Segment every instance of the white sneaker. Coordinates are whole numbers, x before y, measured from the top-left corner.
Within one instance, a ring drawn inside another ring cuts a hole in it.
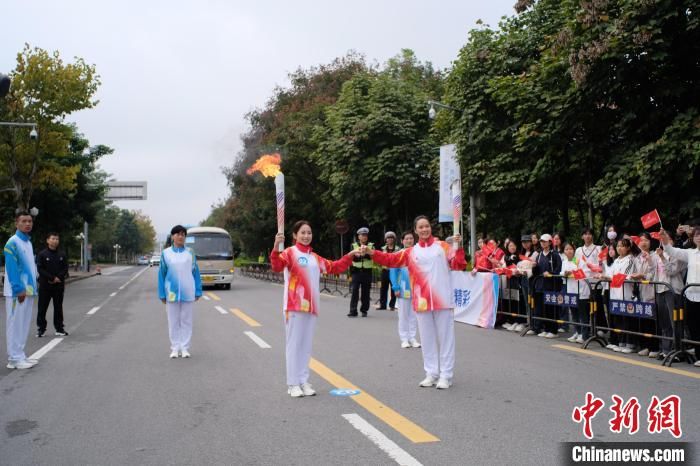
[[[624,348],[620,346],[616,345],[615,345],[613,349],[614,352],[622,352],[622,351]]]
[[[413,337],[410,341],[411,346],[414,348],[419,348],[421,347],[421,343],[419,342],[414,338]]]
[[[179,351],[173,350],[170,354],[169,358],[170,357],[172,359],[178,358],[179,357],[178,352]]]
[[[580,334],[576,333],[571,336],[572,337],[567,338],[567,341],[572,342],[572,343],[575,342],[579,335]]]
[[[629,347],[623,347],[625,348],[621,348],[620,352],[624,353],[625,354],[629,354],[633,352],[633,349]]]
[[[526,335],[535,335],[535,331],[531,329],[529,329],[526,333]]]
[[[648,357],[653,359],[657,358],[660,354],[660,352],[656,351],[650,351],[648,355]]]
[[[191,354],[186,350],[181,350],[181,357],[184,358],[190,358],[191,356]]]
[[[446,389],[450,387],[451,385],[450,381],[446,379],[442,378],[440,378],[437,383],[436,386],[437,389]]]
[[[316,395],[316,392],[309,383],[305,383],[301,385],[301,389],[303,393],[304,396],[312,396]]]
[[[410,348],[411,346],[409,342],[404,340],[404,341],[401,342],[401,348]]]
[[[515,323],[514,322],[508,330],[511,331],[517,331],[517,329],[519,325],[520,324]]]
[[[617,346],[611,343],[610,343],[608,344],[607,344],[605,348],[611,350],[612,350]]]
[[[288,388],[288,394],[292,397],[303,397],[304,393],[302,389],[299,385],[295,385]]]
[[[645,348],[641,350],[637,353],[640,356],[644,357],[649,356],[650,350],[646,348]]]
[[[546,337],[548,332],[544,331],[540,332],[542,333],[537,334],[538,337]]]
[[[24,369],[28,369],[36,365],[25,360],[22,361],[14,362],[8,362],[7,366],[5,366],[9,369],[18,369],[22,370]]]
[[[437,379],[431,376],[428,376],[423,380],[419,383],[420,388],[421,387],[431,387],[436,384]]]
[[[576,338],[575,343],[582,344],[584,343],[584,339],[583,339],[582,335],[580,335]]]
[[[558,328],[557,333],[566,333],[566,330],[563,328]]]
[[[545,338],[551,339],[558,338],[558,334],[550,333],[552,332],[547,332],[547,335],[546,333]]]
[[[687,349],[686,352],[690,354],[695,355],[695,348],[689,348],[691,349]]]
[[[524,330],[525,326],[525,325],[521,323],[522,324],[517,324],[517,325],[514,330],[515,331],[520,332]]]
[[[700,367],[700,360],[697,360],[694,364],[695,367]]]
[[[501,325],[501,328],[508,330],[511,330],[513,324],[507,323],[503,323],[505,324]]]

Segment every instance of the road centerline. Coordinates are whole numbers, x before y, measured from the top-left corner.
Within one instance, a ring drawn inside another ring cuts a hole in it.
[[[421,443],[438,442],[441,440],[427,431],[370,395],[314,358],[311,358],[309,366],[313,371],[332,385],[337,388],[356,389],[362,393],[349,397],[372,414],[414,443]]]
[[[261,324],[249,316],[239,309],[235,308],[231,308],[230,310],[232,314],[242,320],[247,324],[252,327],[261,327]]]

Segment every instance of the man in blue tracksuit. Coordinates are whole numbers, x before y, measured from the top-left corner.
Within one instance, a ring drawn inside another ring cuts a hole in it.
[[[8,358],[7,369],[27,369],[33,367],[38,361],[28,359],[24,351],[25,344],[31,327],[34,298],[37,292],[37,272],[32,244],[29,235],[33,227],[33,218],[28,212],[21,210],[16,213],[15,222],[17,231],[5,244],[3,252],[5,259],[5,269],[4,290],[6,313],[6,338]]]

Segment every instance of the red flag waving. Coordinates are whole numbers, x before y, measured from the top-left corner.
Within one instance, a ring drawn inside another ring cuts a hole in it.
[[[587,263],[587,265],[590,271],[596,273],[602,273],[603,270],[601,266],[596,265],[589,263]]]
[[[639,246],[641,238],[638,236],[630,236],[631,240],[638,246]]]
[[[612,288],[621,288],[624,283],[624,282],[627,278],[626,274],[618,273],[620,274],[615,274],[612,278],[610,286]]]
[[[585,272],[581,269],[577,269],[573,271],[573,278],[577,280],[581,280],[586,278]]]
[[[657,210],[655,208],[653,211],[649,212],[641,217],[641,221],[644,228],[647,229],[661,222],[660,217]]]
[[[660,241],[660,232],[651,232],[650,235],[652,238],[658,241]]]
[[[607,246],[603,248],[602,248],[599,254],[598,255],[599,262],[602,262],[606,260],[608,255],[608,248]]]

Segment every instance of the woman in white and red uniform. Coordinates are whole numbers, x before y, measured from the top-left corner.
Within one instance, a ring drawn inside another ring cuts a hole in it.
[[[395,253],[390,254],[379,251],[368,251],[376,263],[392,268],[408,267],[412,293],[412,305],[416,315],[422,342],[422,349],[426,378],[418,384],[422,387],[435,386],[440,389],[447,389],[452,383],[455,355],[454,318],[450,270],[463,270],[466,265],[464,251],[461,246],[461,236],[456,234],[453,238],[457,246],[456,250],[446,243],[433,237],[430,223],[427,217],[419,215],[414,222],[414,229],[419,239],[418,244]]]
[[[286,333],[286,365],[288,392],[292,397],[312,396],[316,393],[308,382],[309,374],[309,367],[314,330],[320,302],[320,273],[335,274],[343,272],[351,265],[354,252],[349,253],[337,261],[331,261],[321,257],[312,251],[310,244],[312,239],[312,230],[308,221],[297,221],[293,228],[294,245],[279,253],[278,246],[284,242],[284,234],[276,234],[273,250],[270,256],[272,270],[276,272],[284,271],[285,280],[284,295],[284,306]]]

